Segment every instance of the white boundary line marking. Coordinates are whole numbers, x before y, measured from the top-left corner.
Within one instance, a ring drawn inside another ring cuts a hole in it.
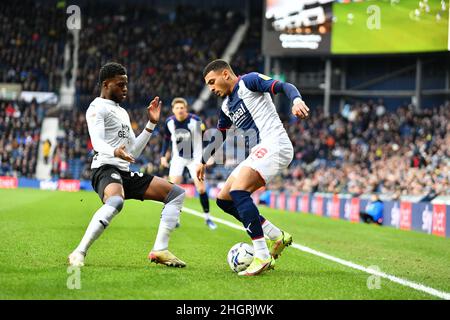
[[[433,296],[446,300],[450,300],[450,293],[442,291],[417,283],[407,280],[382,272],[361,266],[352,262],[335,257],[296,243],[292,243],[292,247],[304,252],[312,254],[357,270],[383,278],[387,279],[398,284],[409,287],[416,290],[421,291]],[[212,220],[238,230],[245,231],[244,227],[228,221],[219,218],[211,217]],[[183,207],[182,211],[193,215],[199,217],[204,218],[204,214],[198,211],[189,208]]]

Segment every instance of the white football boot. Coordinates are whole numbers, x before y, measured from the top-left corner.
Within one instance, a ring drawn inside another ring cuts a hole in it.
[[[85,254],[79,251],[75,251],[71,253],[68,258],[69,265],[76,267],[83,267],[84,265]]]

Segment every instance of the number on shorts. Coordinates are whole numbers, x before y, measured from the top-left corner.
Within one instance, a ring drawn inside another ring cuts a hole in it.
[[[143,177],[143,173],[139,172],[130,172],[131,177],[135,177],[134,176],[136,173],[139,177]]]
[[[265,148],[261,147],[254,151],[255,158],[256,157],[260,159],[262,158],[267,154],[268,150]]]

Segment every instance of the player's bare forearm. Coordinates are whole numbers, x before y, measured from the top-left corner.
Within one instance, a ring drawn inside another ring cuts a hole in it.
[[[222,140],[216,138],[209,141],[205,147],[202,152],[201,163],[206,165],[208,162],[212,161],[213,164],[215,161],[215,154],[216,150],[222,149],[222,148],[225,143],[227,135],[227,129],[223,128],[218,129],[221,134],[221,136]]]
[[[215,162],[215,161],[214,157],[210,157],[206,163],[206,167],[208,168],[213,166]]]
[[[169,164],[167,158],[163,156],[160,161],[162,167],[167,168],[169,167]]]

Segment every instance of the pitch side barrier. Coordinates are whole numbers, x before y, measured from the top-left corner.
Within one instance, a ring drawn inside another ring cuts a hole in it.
[[[450,237],[450,201],[449,197],[438,197],[429,202],[422,202],[418,201],[417,197],[411,197],[405,196],[398,200],[389,200],[381,196],[384,204],[383,217],[383,225],[397,228],[403,230],[413,230],[443,237]],[[359,212],[365,211],[370,201],[370,195],[363,195],[358,197],[347,194],[307,193],[296,193],[270,192],[270,197],[263,193],[255,194],[255,200],[259,202],[259,197],[271,198],[267,203],[271,208],[291,211],[294,212],[303,212],[335,219],[341,219],[356,223],[360,222]]]
[[[0,176],[0,189],[32,188],[44,190],[57,191],[55,190],[71,192],[84,191],[94,191],[90,181],[86,180],[66,179],[53,179],[43,180],[27,178],[19,178],[7,176]],[[182,186],[186,191],[187,197],[194,197],[198,196],[197,192],[193,184],[183,184],[179,186]]]
[[[265,204],[272,208],[299,213],[302,212],[335,219],[341,219],[356,223],[360,222],[359,213],[365,210],[370,201],[370,195],[363,195],[358,197],[347,194],[307,193],[289,193],[269,191],[257,191],[252,195],[256,203]],[[413,230],[443,237],[450,237],[450,197],[438,197],[430,202],[421,202],[419,197],[405,196],[398,200],[391,200],[385,197],[381,197],[384,204],[384,216],[383,225],[397,228],[403,230]],[[45,190],[56,190],[74,192],[82,190],[93,191],[90,181],[82,180],[61,179],[43,180],[0,176],[0,188],[33,188]],[[194,186],[190,184],[181,185],[186,191],[187,197],[196,197],[197,193]],[[214,199],[220,189],[216,188],[208,188],[209,196]]]
[[[43,180],[27,178],[20,178],[5,176],[0,176],[0,189],[30,188],[45,190],[76,192],[81,190],[88,191],[94,191],[90,181],[86,180],[66,179],[53,179]],[[186,190],[186,195],[189,197],[193,197],[198,196],[194,185],[188,184],[184,184],[180,185]]]

